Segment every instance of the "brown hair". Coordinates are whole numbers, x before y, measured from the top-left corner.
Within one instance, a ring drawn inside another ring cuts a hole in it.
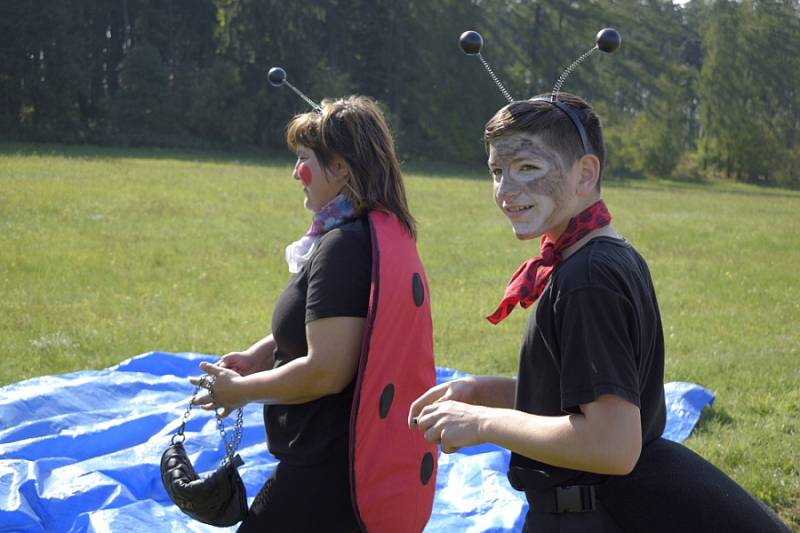
[[[290,121],[287,131],[287,144],[295,151],[299,144],[312,149],[323,168],[327,168],[336,156],[341,157],[349,166],[350,174],[347,178],[344,194],[350,199],[358,216],[373,208],[393,213],[406,228],[412,237],[416,237],[415,221],[409,212],[400,166],[395,149],[394,141],[384,116],[373,99],[362,96],[350,96],[345,98],[322,101],[322,113],[315,111],[297,115]]]
[[[550,102],[550,92],[525,101],[515,101],[502,108],[486,123],[484,131],[484,141],[487,152],[492,139],[511,132],[521,132],[540,135],[545,143],[560,154],[565,164],[572,165],[585,154],[579,134],[569,117]],[[578,117],[585,129],[592,152],[597,156],[600,162],[601,174],[605,164],[605,156],[602,129],[599,119],[590,105],[582,99],[569,93],[560,92],[558,96],[559,100],[569,105]],[[598,191],[601,185],[598,178]]]

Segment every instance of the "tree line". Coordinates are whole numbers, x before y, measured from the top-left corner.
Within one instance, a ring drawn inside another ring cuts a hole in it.
[[[505,101],[476,58],[461,53],[457,37],[471,28],[485,36],[483,54],[514,97],[520,100],[550,90],[566,66],[592,46],[598,29],[608,26],[618,29],[624,41],[615,55],[596,54],[573,72],[564,88],[591,101],[605,123],[610,173],[699,179],[709,177],[792,186],[800,185],[800,5],[798,0],[692,0],[680,7],[667,0],[402,0],[2,0],[0,8],[0,137],[11,139],[122,145],[203,146],[250,146],[284,149],[284,126],[293,113],[308,109],[291,91],[270,87],[265,77],[270,66],[284,66],[289,80],[315,100],[355,93],[373,96],[385,106],[403,156],[449,161],[480,161],[482,125]]]

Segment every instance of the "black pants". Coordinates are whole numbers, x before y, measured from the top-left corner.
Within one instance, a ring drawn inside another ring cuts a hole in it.
[[[522,533],[583,533],[587,532],[596,533],[619,533],[623,531],[599,503],[596,510],[587,512],[563,513],[540,513],[528,512]]]
[[[615,521],[626,531],[656,533],[684,532],[689,533],[723,532],[728,533],[789,533],[789,528],[767,507],[715,466],[683,445],[660,438],[643,447],[637,466],[628,476],[611,476],[608,481],[598,487],[598,497]]]
[[[286,532],[296,533],[315,532],[352,533],[359,531],[351,499],[347,453],[337,453],[335,458],[325,463],[305,466],[289,465],[281,462],[256,496],[246,519],[241,524],[237,532],[279,533]]]

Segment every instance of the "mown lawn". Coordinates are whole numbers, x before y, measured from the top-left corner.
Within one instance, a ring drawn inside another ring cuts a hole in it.
[[[282,249],[306,230],[309,220],[297,183],[290,179],[291,158],[179,151],[0,144],[0,385],[39,375],[110,366],[130,356],[153,350],[217,353],[243,348],[268,331],[272,305],[288,277]],[[635,182],[609,181],[603,190],[617,227],[648,259],[659,295],[667,346],[666,379],[697,382],[716,392],[717,400],[687,444],[719,466],[781,514],[795,528],[800,528],[800,300],[800,193],[730,184],[681,184],[652,180]],[[526,311],[517,311],[501,325],[493,327],[481,317],[492,310],[510,273],[532,252],[532,244],[517,241],[490,199],[490,184],[481,166],[465,169],[416,166],[406,172],[411,205],[419,223],[419,246],[431,285],[438,364],[475,372],[513,374]]]

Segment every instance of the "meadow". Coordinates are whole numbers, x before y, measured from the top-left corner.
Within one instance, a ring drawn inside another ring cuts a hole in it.
[[[154,350],[219,354],[244,348],[269,331],[272,306],[288,277],[282,250],[305,232],[310,219],[298,183],[290,178],[293,161],[288,154],[230,154],[193,151],[99,148],[0,143],[0,386],[34,376],[110,366],[133,355]],[[655,180],[623,181],[610,178],[603,189],[617,229],[648,259],[661,307],[666,345],[666,381],[695,381],[716,393],[714,409],[708,409],[687,445],[712,461],[773,508],[794,528],[800,528],[800,292],[800,192],[726,183],[684,183]],[[470,372],[513,374],[517,364],[519,339],[529,311],[518,310],[497,327],[481,318],[493,309],[509,276],[534,250],[535,243],[518,241],[492,202],[490,181],[482,166],[446,167],[419,164],[405,168],[411,207],[419,223],[419,247],[431,287],[437,363]]]

